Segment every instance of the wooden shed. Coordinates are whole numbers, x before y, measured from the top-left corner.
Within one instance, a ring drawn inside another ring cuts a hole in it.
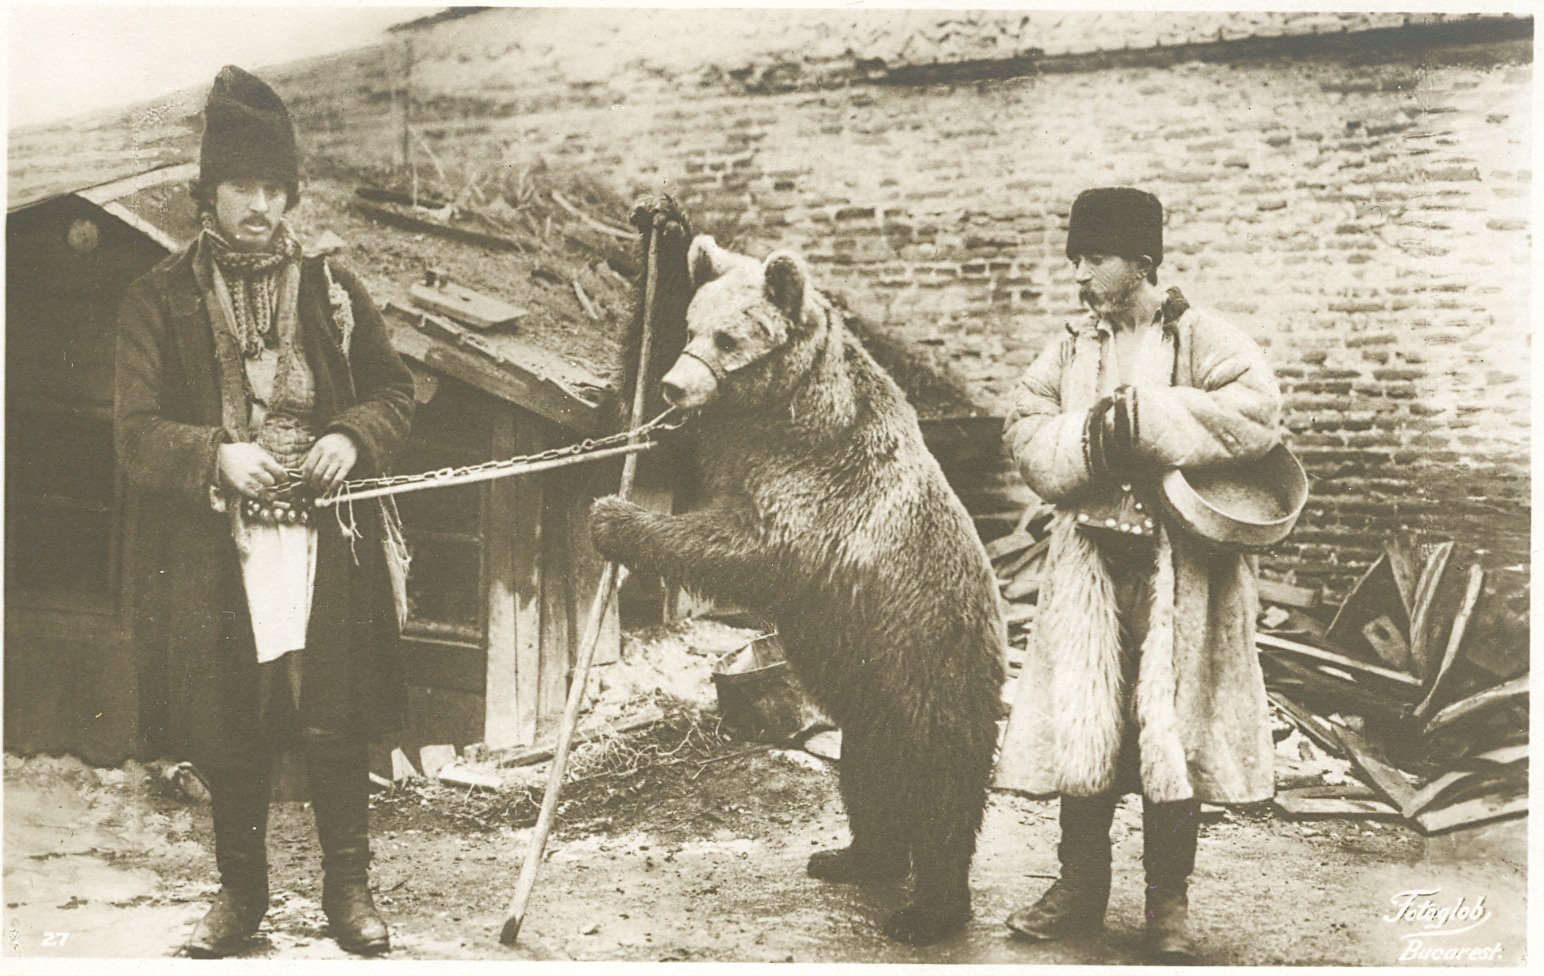
[[[112,441],[113,350],[117,307],[127,284],[193,238],[198,226],[187,188],[194,166],[169,166],[95,186],[31,196],[13,183],[7,222],[5,738],[12,752],[71,752],[95,762],[116,763],[142,750],[135,731],[140,688],[130,641],[125,561],[133,551],[124,533],[122,481]],[[533,742],[562,707],[579,624],[601,568],[581,521],[591,498],[615,482],[615,463],[400,495],[399,504],[412,554],[405,647],[410,712],[401,745],[485,743],[495,748]],[[361,225],[330,205],[326,187],[308,184],[306,201],[295,216],[304,240],[326,231],[369,240],[351,259],[369,283],[417,380],[418,415],[397,472],[429,471],[541,451],[597,433],[607,384],[581,365],[512,334],[480,334],[407,300],[413,277],[371,257],[383,249],[455,272],[457,251],[479,248],[443,241],[425,245],[404,231]],[[613,609],[596,659],[616,659],[621,637]],[[625,307],[625,280],[616,278],[611,305]]]

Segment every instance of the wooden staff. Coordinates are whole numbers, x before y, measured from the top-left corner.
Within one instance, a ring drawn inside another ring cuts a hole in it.
[[[585,695],[588,673],[598,642],[606,610],[627,575],[626,568],[608,560],[604,565],[594,601],[587,619],[580,651],[571,680],[564,713],[561,720],[545,794],[526,856],[507,910],[500,941],[511,947],[516,943],[543,856],[546,841],[560,796],[569,750]],[[660,234],[656,227],[650,232],[644,312],[630,426],[633,430],[643,423],[660,263]],[[618,494],[623,499],[629,496],[635,476],[638,454],[633,452],[625,457]]]

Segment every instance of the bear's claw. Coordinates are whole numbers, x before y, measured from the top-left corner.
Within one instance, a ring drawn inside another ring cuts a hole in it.
[[[928,945],[962,930],[967,924],[971,915],[968,905],[942,906],[913,902],[889,916],[882,925],[883,932],[890,938],[914,946]]]
[[[879,855],[857,852],[851,847],[838,849],[818,851],[809,858],[807,869],[808,875],[822,880],[845,883],[884,882],[904,879],[909,872],[909,858],[903,853],[891,855]]]
[[[658,230],[663,237],[684,240],[691,236],[689,222],[670,195],[644,196],[636,201],[629,221],[642,234],[647,235],[653,230]]]

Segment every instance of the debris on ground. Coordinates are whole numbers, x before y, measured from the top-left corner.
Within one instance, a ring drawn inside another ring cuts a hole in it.
[[[1477,638],[1472,622],[1484,592],[1485,572],[1478,564],[1460,566],[1453,541],[1422,546],[1409,539],[1392,540],[1338,608],[1323,607],[1307,592],[1281,584],[1263,585],[1257,642],[1273,708],[1302,733],[1301,762],[1286,756],[1287,793],[1277,796],[1276,807],[1287,816],[1361,816],[1400,819],[1428,835],[1526,813],[1528,675],[1496,675],[1489,665],[1472,660]],[[1303,762],[1323,767],[1325,758],[1335,759],[1334,778],[1346,767],[1363,785],[1353,792],[1327,776],[1318,783],[1302,782]]]

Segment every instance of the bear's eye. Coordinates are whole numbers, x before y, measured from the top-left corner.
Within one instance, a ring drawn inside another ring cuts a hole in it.
[[[729,352],[734,350],[738,344],[736,338],[728,333],[719,332],[714,334],[714,343],[717,349],[722,352]]]

